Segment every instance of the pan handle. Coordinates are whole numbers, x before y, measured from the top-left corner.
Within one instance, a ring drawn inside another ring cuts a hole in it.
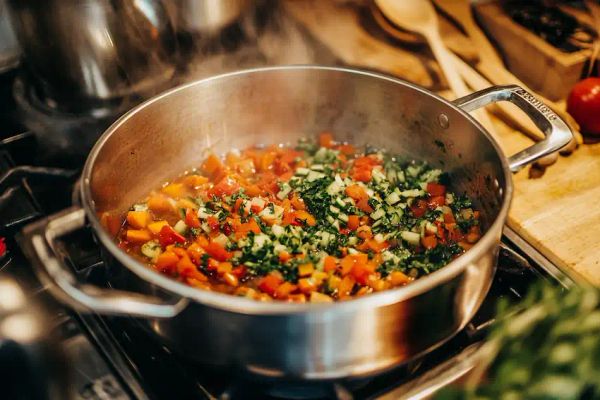
[[[508,158],[510,170],[516,172],[526,165],[542,157],[559,150],[571,141],[573,135],[567,124],[547,106],[526,90],[516,85],[508,85],[506,86],[494,86],[471,94],[453,101],[455,105],[468,112],[478,109],[492,103],[503,101],[508,101],[520,108],[545,135],[545,139]]]
[[[175,316],[187,306],[188,300],[183,298],[173,304],[167,304],[159,298],[135,293],[109,289],[105,289],[77,282],[76,278],[61,256],[57,244],[57,239],[85,227],[85,213],[83,209],[78,207],[73,207],[36,222],[25,227],[19,238],[19,243],[23,251],[31,262],[40,281],[55,297],[74,309],[116,315],[136,316],[150,318],[169,318]]]

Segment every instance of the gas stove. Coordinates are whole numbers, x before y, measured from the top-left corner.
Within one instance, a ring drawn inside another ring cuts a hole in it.
[[[172,351],[140,326],[135,318],[111,317],[73,312],[56,303],[36,278],[29,264],[19,250],[14,236],[28,223],[70,206],[78,200],[73,197],[85,150],[80,147],[67,153],[77,155],[63,160],[49,138],[65,126],[65,116],[43,113],[42,123],[39,115],[23,106],[23,83],[21,71],[17,70],[0,75],[0,235],[5,237],[8,251],[0,260],[0,277],[6,275],[17,281],[37,302],[42,303],[53,321],[51,328],[60,338],[70,362],[74,397],[80,399],[348,399],[379,398],[383,399],[426,398],[439,389],[459,379],[473,367],[481,344],[494,320],[496,304],[500,298],[520,299],[534,282],[543,279],[565,286],[574,284],[571,280],[512,231],[506,228],[493,285],[480,310],[466,328],[444,345],[419,359],[379,375],[366,378],[323,382],[277,381],[251,377],[228,370],[216,370],[196,364]],[[191,62],[176,83],[241,66],[246,67],[290,61],[271,57],[258,40],[247,40],[200,63]],[[85,229],[62,239],[67,259],[78,279],[101,286],[108,286],[107,272],[91,230]],[[97,118],[68,115],[69,132],[81,134],[84,129],[93,139],[118,115]],[[310,38],[300,40],[309,51],[292,62],[336,63],[335,59]],[[306,36],[301,30],[280,21],[275,30],[285,26],[287,37]]]

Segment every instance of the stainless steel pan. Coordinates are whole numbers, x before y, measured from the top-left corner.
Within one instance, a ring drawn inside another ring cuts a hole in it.
[[[25,228],[22,244],[40,276],[56,296],[74,308],[101,313],[138,316],[148,328],[177,350],[204,363],[238,366],[263,375],[320,379],[367,375],[413,359],[447,341],[470,320],[484,298],[492,280],[502,228],[506,219],[513,190],[510,172],[566,145],[572,136],[561,118],[518,86],[493,87],[450,102],[422,88],[394,78],[356,70],[310,66],[293,66],[257,69],[218,76],[179,87],[154,98],[127,113],[107,130],[93,149],[83,171],[81,193],[82,204]],[[261,143],[295,142],[300,137],[313,135],[325,129],[334,131],[337,138],[361,145],[367,143],[442,167],[453,176],[453,190],[471,195],[481,212],[486,233],[473,248],[447,266],[407,286],[334,304],[311,304],[265,303],[193,288],[160,275],[122,252],[102,227],[97,216],[101,211],[123,211],[150,190],[201,161],[207,149],[219,152]],[[106,253],[116,261],[113,284],[124,291],[92,287],[78,281],[61,260],[57,245],[59,237],[83,227],[88,220]],[[546,139],[506,159],[495,140],[467,112],[497,101],[509,101],[524,110],[546,135]]]

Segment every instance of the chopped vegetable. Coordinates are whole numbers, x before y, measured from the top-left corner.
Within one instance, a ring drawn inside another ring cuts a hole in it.
[[[441,182],[442,172],[422,163],[406,162],[393,155],[372,149],[363,152],[349,144],[337,143],[331,133],[320,134],[318,143],[302,140],[296,149],[280,146],[247,149],[227,155],[223,160],[215,155],[209,155],[199,169],[172,181],[133,206],[118,237],[122,247],[160,272],[198,288],[214,290],[264,301],[325,302],[347,299],[408,284],[419,277],[439,269],[477,242],[481,235],[479,215],[468,198],[449,191],[447,178]]]

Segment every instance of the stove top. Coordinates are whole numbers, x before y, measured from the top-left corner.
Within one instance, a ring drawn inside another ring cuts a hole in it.
[[[173,352],[140,327],[135,319],[82,314],[67,310],[53,300],[37,280],[15,241],[15,234],[27,223],[70,206],[73,202],[72,195],[85,152],[67,161],[56,157],[57,151],[48,144],[47,135],[58,132],[57,116],[46,115],[43,124],[30,122],[37,116],[23,118],[23,109],[15,99],[14,88],[20,89],[19,70],[0,75],[0,236],[6,237],[8,252],[0,261],[0,276],[9,275],[47,309],[52,318],[52,330],[59,334],[73,370],[73,389],[76,399],[301,399],[425,398],[436,390],[458,379],[472,368],[478,349],[493,321],[496,304],[499,298],[520,299],[534,281],[545,279],[567,286],[571,281],[512,231],[506,228],[496,274],[490,291],[478,313],[467,327],[446,344],[418,360],[373,377],[317,383],[258,380],[234,371],[216,370],[197,365]],[[275,36],[249,41],[249,45],[233,46],[227,54],[219,53],[204,63],[190,62],[185,77],[194,78],[240,66],[253,66],[270,63],[309,62],[336,63],[335,59],[314,42],[297,39],[305,33],[279,21],[277,27],[285,26],[287,36],[300,40],[305,46],[301,55],[295,54],[283,60],[269,56],[282,46],[271,42]],[[106,269],[90,229],[63,238],[68,260],[79,280],[102,286],[107,284]],[[117,115],[103,119],[95,125],[94,136]],[[70,116],[69,123],[80,131],[92,125],[77,125],[78,116]],[[265,40],[270,46],[265,51]]]

